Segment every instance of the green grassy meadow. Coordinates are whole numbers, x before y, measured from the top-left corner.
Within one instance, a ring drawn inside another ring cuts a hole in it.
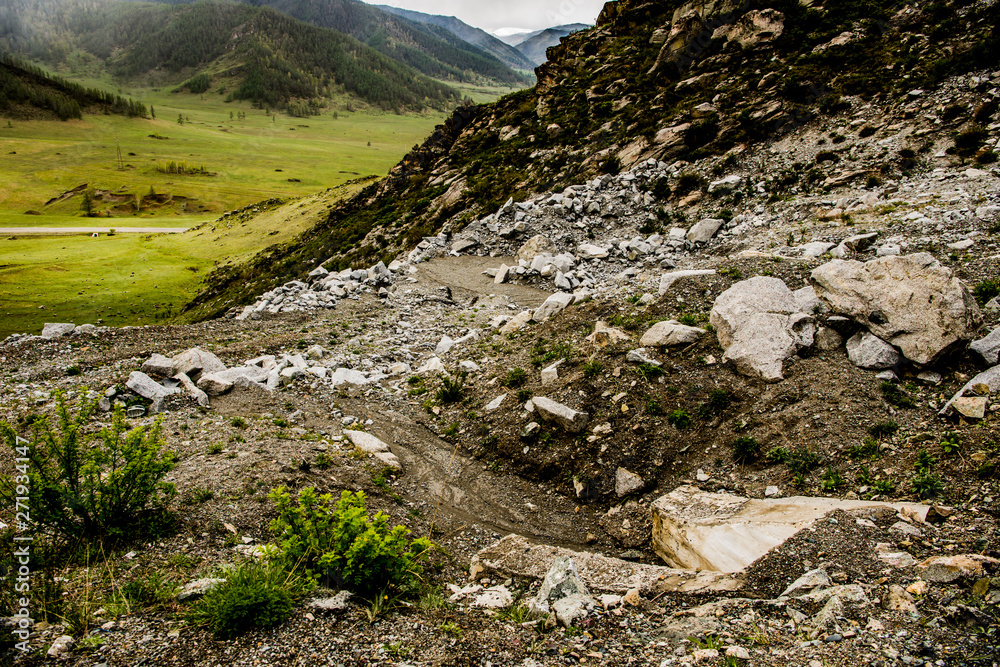
[[[441,112],[401,115],[349,109],[346,101],[308,119],[268,114],[245,103],[226,103],[213,90],[202,95],[125,89],[123,93],[154,107],[156,118],[143,120],[106,115],[85,115],[83,121],[0,121],[0,309],[0,338],[15,332],[37,333],[45,321],[90,322],[121,326],[169,320],[197,292],[200,281],[216,265],[246,259],[269,245],[289,241],[316,221],[340,198],[356,190],[355,179],[386,174],[414,145],[421,143],[448,114]],[[12,236],[2,232],[4,227],[195,227],[180,235]],[[289,204],[248,220],[216,223],[222,213],[273,198],[289,199]],[[95,200],[96,217],[83,217],[83,194],[63,195],[82,185],[109,193],[111,201]],[[156,170],[172,161],[203,168],[211,175],[166,174]],[[133,203],[153,193],[163,199],[135,211]],[[125,168],[118,168],[116,133]]]

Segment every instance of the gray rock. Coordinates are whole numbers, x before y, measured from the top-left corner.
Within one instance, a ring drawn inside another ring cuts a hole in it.
[[[708,190],[710,194],[731,192],[742,187],[744,180],[743,176],[734,174],[710,183]]]
[[[651,357],[646,349],[642,348],[639,348],[631,351],[626,356],[626,361],[632,363],[652,365],[658,367],[662,366],[662,363]]]
[[[494,411],[499,408],[507,397],[506,392],[495,399],[485,406],[485,410],[490,412]]]
[[[183,586],[180,592],[177,594],[176,599],[181,602],[198,598],[203,596],[218,586],[226,582],[226,578],[202,578],[189,583]]]
[[[724,224],[724,220],[707,218],[702,220],[697,223],[687,232],[686,239],[691,243],[706,243],[712,239],[718,232]]]
[[[556,618],[556,622],[566,628],[571,627],[576,620],[581,620],[587,616],[587,607],[594,605],[594,600],[587,595],[577,594],[573,594],[555,601],[551,603],[550,607]]]
[[[556,383],[558,380],[558,367],[562,361],[559,361],[546,368],[541,371],[541,381],[543,386],[549,386]]]
[[[837,244],[825,242],[811,242],[799,247],[801,248],[803,258],[818,258],[829,252],[836,247]]]
[[[172,377],[175,373],[173,360],[162,355],[158,354],[153,354],[148,360],[143,363],[140,370],[147,375],[154,375],[162,377]]]
[[[355,446],[378,459],[386,465],[400,470],[402,466],[398,459],[391,451],[389,445],[373,435],[357,430],[347,429],[343,433]]]
[[[888,369],[899,363],[900,355],[892,346],[876,336],[868,332],[859,332],[847,341],[847,350],[849,359],[860,368],[874,370]]]
[[[1000,328],[998,328],[983,338],[970,343],[969,349],[981,358],[988,365],[993,366],[1000,362]]]
[[[75,327],[73,334],[76,335],[96,335],[97,329],[96,325],[90,324],[83,324]]]
[[[574,299],[574,295],[560,292],[551,295],[546,300],[531,316],[531,321],[542,323],[554,317],[560,313],[573,303]]]
[[[589,421],[589,413],[577,411],[546,397],[534,397],[532,401],[542,418],[558,424],[568,432],[575,433],[584,431]]]
[[[955,344],[970,339],[981,318],[979,310],[970,292],[952,272],[926,253],[897,257],[884,257],[864,263],[853,261],[835,260],[812,271],[811,281],[821,299],[828,304],[832,312],[849,316],[877,336],[899,349],[906,358],[921,365],[930,363]]]
[[[821,351],[830,351],[838,349],[844,344],[843,337],[835,330],[829,327],[820,327],[815,336],[815,347]]]
[[[61,635],[53,640],[47,651],[47,656],[55,658],[66,657],[70,657],[65,655],[71,652],[76,641],[71,635]]]
[[[645,482],[642,477],[626,469],[620,467],[616,470],[615,483],[615,489],[618,497],[623,497],[631,493],[642,490],[645,486]]]
[[[639,343],[644,347],[663,347],[692,344],[696,342],[706,333],[703,329],[687,326],[672,320],[657,323],[643,334]]]
[[[590,598],[590,593],[586,585],[580,577],[572,558],[564,556],[558,556],[553,562],[543,581],[533,605],[537,613],[547,613],[551,608],[552,603],[565,598],[576,595]]]
[[[967,391],[974,391],[980,394],[993,394],[1000,391],[1000,366],[995,366],[990,369],[981,373],[968,382],[942,409],[939,414],[943,416],[950,415],[954,405],[958,401],[963,398]]]
[[[896,584],[891,585],[887,596],[884,601],[884,605],[887,610],[903,612],[903,613],[916,615],[918,610],[911,597],[902,586]]]
[[[233,381],[224,378],[216,374],[202,374],[196,384],[196,388],[200,389],[209,396],[219,396],[223,395],[231,390],[233,386]]]
[[[779,597],[789,597],[803,594],[818,589],[829,587],[832,582],[826,570],[821,568],[812,570],[804,574],[791,584],[785,590]]]
[[[126,386],[140,396],[149,400],[156,402],[161,401],[165,398],[174,394],[176,390],[167,388],[158,383],[147,375],[139,371],[133,371],[126,382]]]
[[[579,256],[584,259],[601,259],[609,257],[609,250],[603,247],[591,244],[581,244],[577,249]]]
[[[331,386],[338,387],[342,385],[347,384],[358,386],[364,386],[371,384],[371,380],[363,373],[356,370],[345,368],[337,368],[331,376]]]
[[[207,374],[221,372],[227,368],[216,355],[198,348],[193,348],[178,355],[173,358],[175,372],[187,374],[192,380],[196,380],[200,374]]]
[[[69,323],[45,323],[40,337],[50,340],[71,335],[74,331],[76,327],[75,324]]]
[[[714,270],[679,270],[663,274],[660,281],[658,293],[661,297],[668,291],[673,284],[679,280],[687,278],[696,277],[712,276],[718,273]]]
[[[351,591],[341,591],[332,597],[326,598],[318,598],[310,600],[306,605],[309,609],[322,612],[338,612],[347,610],[352,596]]]
[[[810,316],[800,312],[794,295],[781,279],[759,276],[736,284],[719,296],[710,314],[710,322],[716,330],[720,345],[726,350],[724,360],[732,362],[740,373],[774,383],[783,379],[782,365],[784,361],[801,350],[813,345],[816,328],[815,320]]]
[[[478,241],[471,239],[460,239],[453,243],[451,249],[453,253],[460,254],[476,247],[479,245]]]
[[[847,238],[840,244],[852,252],[861,252],[872,246],[878,237],[878,233],[871,233],[867,234],[857,235]]]
[[[517,252],[517,258],[531,263],[535,257],[542,254],[547,254],[554,255],[558,253],[558,249],[552,241],[541,235],[537,235],[525,243]]]

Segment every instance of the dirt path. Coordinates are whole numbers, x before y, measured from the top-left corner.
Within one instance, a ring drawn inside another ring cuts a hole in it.
[[[550,292],[518,284],[495,284],[492,278],[482,274],[487,268],[498,268],[504,264],[509,266],[517,264],[517,259],[510,257],[491,257],[461,256],[436,259],[417,265],[418,272],[415,276],[420,284],[429,287],[447,287],[451,289],[453,297],[456,301],[467,301],[473,297],[489,295],[505,295],[517,304],[526,308],[536,308],[549,296]]]
[[[116,233],[154,234],[158,233],[173,234],[186,232],[189,228],[151,227],[116,227],[112,228],[104,227],[0,227],[0,235],[56,235],[79,234],[108,234],[113,228]]]

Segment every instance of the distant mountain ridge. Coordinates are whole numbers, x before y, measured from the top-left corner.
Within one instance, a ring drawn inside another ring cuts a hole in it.
[[[514,47],[536,66],[546,62],[548,48],[558,45],[563,38],[569,35],[592,27],[585,24],[567,24],[569,25],[557,26],[520,36],[521,40]]]
[[[521,70],[532,70],[535,64],[514,47],[487,32],[469,25],[453,16],[435,15],[383,5],[376,5],[379,9],[415,22],[439,26],[444,28],[461,39],[495,56],[511,68]]]
[[[386,55],[415,69],[423,74],[434,78],[467,82],[482,78],[512,86],[531,85],[531,78],[512,69],[492,54],[463,40],[444,27],[410,21],[358,0],[241,0],[253,6],[266,6],[313,25],[340,30]]]

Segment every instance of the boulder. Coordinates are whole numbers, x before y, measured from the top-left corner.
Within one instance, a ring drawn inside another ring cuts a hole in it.
[[[544,236],[540,235],[536,235],[525,243],[517,252],[517,259],[532,262],[537,255],[546,254],[554,255],[558,253],[558,249],[552,241]]]
[[[600,246],[585,243],[580,245],[577,249],[577,252],[580,258],[585,259],[603,259],[608,257],[610,253],[608,249]]]
[[[133,371],[126,382],[126,386],[140,396],[153,402],[151,410],[154,414],[159,412],[163,400],[167,397],[177,393],[177,389],[169,389],[161,385],[144,373],[137,371]]]
[[[997,365],[1000,360],[1000,328],[997,328],[987,336],[983,338],[970,343],[969,349],[979,357],[987,364],[991,366]]]
[[[735,174],[713,182],[709,184],[708,191],[711,194],[723,194],[731,192],[742,187],[745,179],[740,175]]]
[[[193,348],[178,355],[173,358],[175,372],[186,374],[195,381],[200,374],[207,374],[220,372],[226,370],[226,366],[216,355],[198,348]]]
[[[185,373],[177,373],[174,377],[189,394],[193,398],[197,401],[200,406],[205,407],[209,407],[210,403],[208,396],[205,392],[197,388],[193,381]]]
[[[383,464],[396,469],[402,469],[402,466],[398,459],[391,451],[389,445],[372,435],[361,431],[348,429],[344,431],[344,435],[358,448],[380,460]]]
[[[362,372],[346,368],[337,368],[331,376],[331,386],[338,387],[342,385],[347,384],[358,386],[363,386],[371,384],[371,380]]]
[[[195,386],[209,396],[220,396],[230,391],[233,386],[233,381],[221,377],[215,374],[202,374]]]
[[[173,360],[160,354],[153,354],[149,359],[144,362],[140,369],[144,373],[148,375],[153,375],[161,377],[172,377],[175,373]]]
[[[989,563],[994,566],[999,565],[1000,561],[989,557],[976,554],[968,555],[940,556],[930,557],[915,565],[914,569],[916,574],[925,580],[938,583],[948,583],[961,579],[977,580],[985,576],[984,563]]]
[[[904,357],[917,364],[929,364],[955,344],[970,339],[981,318],[979,310],[970,292],[952,272],[927,253],[904,256],[887,256],[866,262],[834,260],[812,271],[811,281],[818,295],[829,307],[832,312],[850,317],[864,326],[872,333],[900,350]]]
[[[567,597],[577,595],[589,598],[590,593],[586,585],[581,579],[572,558],[567,556],[559,556],[553,562],[544,578],[540,589],[533,605],[534,610],[539,613],[547,613],[551,608],[551,604]]]
[[[657,554],[671,567],[732,573],[739,572],[804,528],[808,528],[831,511],[876,508],[909,509],[921,520],[925,519],[930,507],[911,503],[888,503],[815,497],[792,497],[776,499],[752,499],[724,493],[709,493],[692,486],[683,486],[657,500],[651,507],[653,527],[653,546]]]
[[[45,323],[41,335],[45,339],[51,340],[70,335],[75,331],[75,324],[69,323]]]
[[[551,295],[546,300],[531,316],[530,321],[541,323],[546,321],[559,314],[574,302],[574,295],[560,292]]]
[[[585,430],[589,419],[589,413],[577,411],[546,397],[533,397],[532,403],[544,420],[557,423],[569,433],[577,433]]]
[[[678,322],[672,320],[657,323],[643,334],[639,343],[644,347],[664,347],[680,345],[686,345],[694,343],[706,332],[702,329],[683,325]]]
[[[708,218],[702,220],[697,223],[687,232],[686,239],[691,243],[706,243],[712,239],[718,232],[724,224],[724,220]]]
[[[590,343],[599,348],[604,348],[619,343],[626,343],[631,341],[631,337],[623,331],[609,326],[605,323],[601,321],[596,321],[594,332],[587,336],[585,340]]]
[[[890,368],[898,364],[900,360],[900,355],[893,347],[881,339],[868,332],[859,332],[847,341],[847,350],[849,359],[857,366],[864,369],[879,370]]]
[[[522,329],[528,325],[532,321],[533,315],[533,311],[528,310],[522,312],[500,327],[499,332],[502,334],[506,334],[513,333]]]
[[[792,291],[778,278],[759,276],[736,284],[719,296],[710,314],[710,322],[717,332],[719,343],[725,350],[724,360],[732,362],[740,373],[774,383],[783,379],[782,365],[784,361],[802,349],[812,346],[816,329],[815,321],[811,316],[801,312]]]
[[[181,602],[193,600],[203,596],[220,585],[226,583],[227,580],[223,578],[203,578],[185,584],[177,594],[176,599]]]

